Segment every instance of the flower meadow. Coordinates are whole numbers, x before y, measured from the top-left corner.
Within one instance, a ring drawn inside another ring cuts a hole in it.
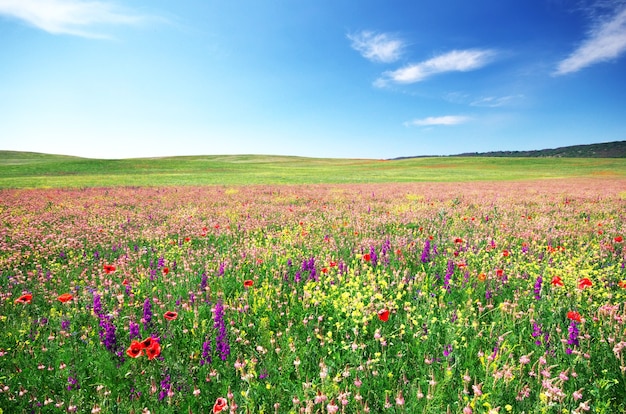
[[[621,179],[481,183],[130,188],[0,190],[0,411],[7,413],[448,413],[626,413],[626,185]]]

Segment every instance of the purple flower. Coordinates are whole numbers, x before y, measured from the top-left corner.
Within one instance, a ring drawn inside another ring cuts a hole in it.
[[[101,316],[100,321],[100,325],[101,329],[99,333],[102,342],[106,349],[114,353],[116,349],[116,329],[114,325],[110,320],[110,317],[106,316]]]
[[[452,260],[449,260],[447,266],[446,275],[445,273],[444,280],[444,287],[448,293],[449,291],[450,293],[450,281],[454,272],[454,264]]]
[[[170,376],[166,375],[160,384],[161,388],[161,390],[158,397],[159,401],[162,401],[168,394],[171,390]]]
[[[148,330],[149,326],[150,326],[152,317],[151,304],[149,298],[146,298],[143,308],[143,312],[144,330]]]
[[[225,361],[230,353],[230,349],[227,337],[226,326],[224,319],[224,308],[222,302],[218,301],[214,309],[214,328],[218,330],[216,338],[216,348],[222,360]]]
[[[139,326],[140,325],[136,323],[131,321],[129,325],[129,329],[130,339],[131,341],[136,338],[141,338]]]
[[[64,319],[61,324],[61,328],[62,330],[67,331],[69,329],[70,325],[70,321],[68,319]]]
[[[203,344],[202,348],[202,352],[200,360],[200,366],[204,366],[203,365],[208,363],[209,365],[212,361],[211,355],[211,347],[210,340],[207,338]]]
[[[200,290],[203,291],[205,290],[208,284],[208,277],[206,273],[203,273],[200,285]]]
[[[67,389],[68,391],[81,389],[77,379],[71,375],[68,378],[68,384]]]
[[[542,283],[543,281],[541,276],[538,276],[534,285],[534,288],[535,300],[539,300],[541,299],[540,292],[541,294]]]
[[[540,338],[535,341],[536,346],[537,345],[541,345],[541,335],[543,334],[541,325],[540,325],[535,322],[534,324],[533,322],[533,329],[532,336],[535,338]]]
[[[421,256],[421,261],[422,263],[426,263],[429,261],[430,257],[430,248],[431,248],[429,239],[426,239],[423,250]]]
[[[566,349],[566,354],[570,354],[574,351],[573,350],[572,348],[578,346],[579,344],[578,335],[579,337],[579,331],[577,327],[577,325],[575,321],[571,321],[569,326],[568,329],[569,337],[567,343],[567,344],[572,346]]]

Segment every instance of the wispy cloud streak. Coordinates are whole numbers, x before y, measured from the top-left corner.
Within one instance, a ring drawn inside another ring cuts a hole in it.
[[[510,96],[493,97],[495,96],[483,97],[475,100],[470,103],[471,106],[482,107],[488,107],[492,108],[505,106],[515,102],[523,99],[525,97],[522,95],[508,95]]]
[[[405,126],[439,126],[443,125],[445,126],[456,125],[468,122],[471,118],[466,116],[452,115],[446,115],[448,116],[430,117],[419,119],[415,119],[404,123]]]
[[[596,26],[590,31],[588,36],[576,50],[568,57],[559,63],[554,75],[563,75],[575,72],[594,64],[611,60],[616,58],[626,52],[626,7],[622,7],[608,19],[606,19]]]
[[[364,58],[377,62],[390,63],[398,60],[402,54],[405,45],[403,41],[389,34],[383,33],[377,33],[369,31],[364,31],[354,34],[346,35],[351,42],[351,47],[360,53]]]
[[[495,55],[494,51],[486,49],[469,49],[467,50],[456,50],[443,54],[422,62],[408,65],[394,71],[385,72],[382,77],[375,81],[375,85],[380,87],[385,86],[390,82],[404,84],[420,82],[434,75],[447,72],[464,72],[478,69],[488,64]]]
[[[135,15],[126,11],[111,3],[99,1],[61,0],[0,0],[0,15],[21,20],[44,31],[54,34],[66,34],[91,38],[108,38],[108,35],[96,31],[95,27],[103,25],[131,25],[138,24],[147,20],[146,16]]]

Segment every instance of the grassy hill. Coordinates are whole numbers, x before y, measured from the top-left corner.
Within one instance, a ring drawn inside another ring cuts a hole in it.
[[[32,188],[142,186],[278,184],[349,183],[478,181],[540,179],[553,178],[608,177],[626,179],[626,164],[622,159],[610,158],[560,158],[516,157],[512,158],[494,157],[437,157],[388,160],[354,159],[328,159],[282,156],[249,155],[199,156],[105,160],[22,152],[0,151],[0,188]]]

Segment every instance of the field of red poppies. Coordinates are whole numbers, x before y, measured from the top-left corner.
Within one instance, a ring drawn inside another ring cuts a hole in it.
[[[444,183],[348,185],[53,189],[49,190],[0,190],[0,392],[0,413],[36,413],[229,413],[611,413],[626,412],[626,241],[626,182],[622,179],[479,183]]]

